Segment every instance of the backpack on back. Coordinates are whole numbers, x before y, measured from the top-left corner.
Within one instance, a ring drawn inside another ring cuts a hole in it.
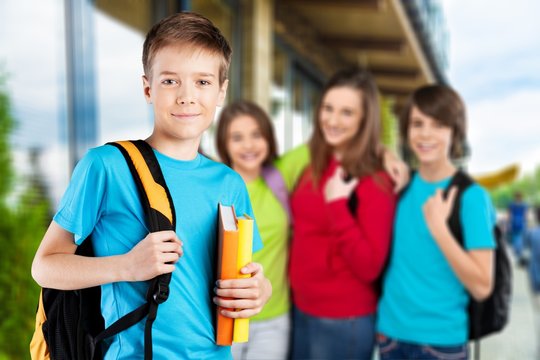
[[[101,309],[101,286],[77,290],[62,290],[43,288],[41,292],[36,317],[36,328],[30,344],[31,360],[72,360],[95,360],[102,359],[104,353],[103,344],[104,340],[132,326],[147,317],[145,328],[145,360],[152,359],[152,324],[156,317],[158,305],[168,299],[171,273],[161,275],[151,280],[147,294],[147,302],[138,308],[122,317],[105,329]],[[135,181],[150,231],[176,230],[176,218],[172,200],[153,150],[145,141],[138,140],[107,143],[118,148],[125,158]],[[94,256],[90,235],[76,250],[76,255],[87,256]]]
[[[502,232],[496,224],[494,230],[494,236],[496,243],[496,247],[494,250],[494,269],[493,290],[488,298],[480,302],[476,301],[471,296],[468,308],[469,322],[469,340],[476,340],[502,330],[507,323],[509,319],[512,285],[512,271],[511,264],[502,236]],[[461,196],[466,189],[474,183],[474,180],[459,169],[453,177],[445,193],[453,186],[457,187],[458,192],[448,221],[449,227],[452,233],[463,247],[464,241],[460,217],[460,212]]]

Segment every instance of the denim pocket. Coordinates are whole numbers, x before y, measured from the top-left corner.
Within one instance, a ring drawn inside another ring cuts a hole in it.
[[[391,351],[396,348],[397,344],[397,341],[384,335],[379,333],[376,337],[377,339],[377,344],[379,349],[379,353],[382,355]]]
[[[452,346],[431,346],[427,345],[423,347],[423,350],[433,356],[437,359],[442,360],[461,360],[467,358],[467,349],[466,345]]]

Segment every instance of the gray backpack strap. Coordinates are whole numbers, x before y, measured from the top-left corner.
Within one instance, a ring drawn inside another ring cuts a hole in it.
[[[280,203],[287,214],[288,215],[289,223],[292,223],[292,217],[291,210],[289,204],[289,194],[284,180],[280,172],[272,165],[269,165],[262,168],[261,175],[264,180],[273,193]]]

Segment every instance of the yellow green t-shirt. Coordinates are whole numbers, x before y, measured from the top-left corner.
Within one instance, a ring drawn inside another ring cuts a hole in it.
[[[265,320],[288,313],[290,307],[289,290],[289,285],[287,277],[287,271],[290,231],[289,222],[285,210],[261,177],[247,184],[247,188],[260,234],[264,245],[263,249],[253,254],[253,261],[261,263],[266,277],[270,280],[273,290],[272,296],[261,312],[251,319],[256,320]],[[307,145],[302,145],[284,154],[273,164],[281,174],[289,191],[293,189],[298,179],[309,162],[309,153]]]

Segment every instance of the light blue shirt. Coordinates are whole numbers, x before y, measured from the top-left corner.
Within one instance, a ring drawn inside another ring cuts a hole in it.
[[[423,344],[447,346],[464,344],[468,337],[468,327],[467,306],[469,298],[465,288],[459,280],[429,231],[422,212],[423,204],[440,188],[447,188],[450,178],[434,183],[426,182],[416,172],[409,187],[398,203],[394,227],[394,235],[389,266],[384,281],[382,298],[379,304],[377,326],[378,331],[388,336],[399,340]],[[460,214],[465,246],[466,250],[479,249],[491,249],[496,246],[493,231],[496,217],[494,209],[486,191],[477,184],[473,184],[462,194]]]
[[[184,253],[173,272],[168,300],[159,306],[157,317],[153,325],[153,345],[154,359],[231,359],[230,347],[216,346],[213,323],[215,309],[212,299],[216,277],[217,211],[219,202],[228,205],[233,204],[238,215],[247,214],[254,217],[244,182],[236,172],[199,154],[193,161],[176,160],[155,151],[174,203],[177,221],[176,235],[182,240]],[[73,233],[78,245],[91,234],[96,256],[109,256],[127,253],[149,233],[134,181],[124,158],[118,149],[112,146],[102,146],[90,150],[75,168],[70,184],[63,197],[54,220],[66,230]],[[144,303],[148,282],[119,282],[102,285],[102,312],[107,326]],[[104,359],[144,359],[144,320],[119,334],[113,340]],[[263,246],[255,225],[253,246],[254,252]]]

